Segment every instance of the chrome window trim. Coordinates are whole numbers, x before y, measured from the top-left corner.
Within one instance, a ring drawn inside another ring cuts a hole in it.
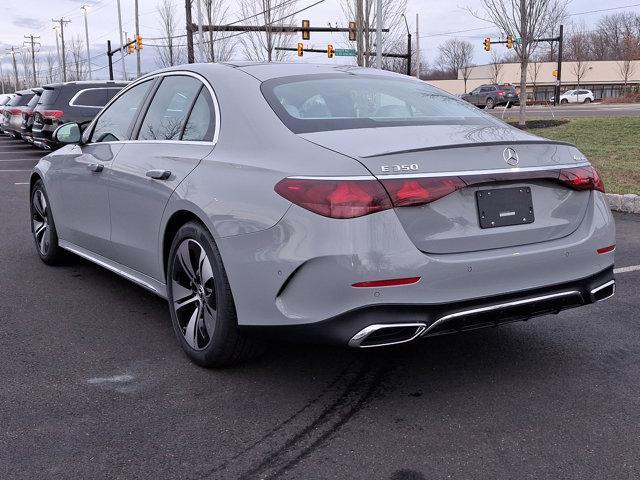
[[[364,175],[342,176],[292,176],[287,178],[298,179],[321,180],[370,180],[376,178],[380,180],[389,179],[418,178],[430,178],[460,176],[458,177],[517,173],[536,172],[541,171],[565,169],[583,167],[592,165],[588,162],[582,162],[580,163],[551,165],[547,166],[525,167],[505,168],[501,169],[435,172],[431,172],[408,174],[390,174]]]
[[[80,90],[71,98],[69,102],[69,106],[73,106],[79,108],[103,108],[107,105],[102,106],[98,105],[87,105],[75,104],[75,102],[81,93],[92,90],[115,90],[119,91],[123,88],[111,87],[95,87],[93,88],[87,88]]]
[[[451,319],[497,310],[504,308],[519,306],[546,300],[578,295],[584,301],[581,292],[577,290],[573,290],[563,292],[529,298],[528,299],[518,300],[467,310],[447,315],[438,319],[427,328],[423,334],[426,335],[437,326]]]
[[[219,137],[221,120],[220,109],[218,99],[213,88],[207,79],[201,74],[189,71],[181,70],[171,70],[173,71],[162,72],[151,74],[140,78],[125,87],[104,106],[102,110],[92,121],[87,127],[86,131],[91,131],[91,135],[97,121],[112,103],[116,101],[130,89],[146,81],[153,80],[159,77],[172,76],[190,76],[199,80],[208,90],[213,102],[216,121],[213,139],[210,141],[199,141],[198,144],[216,145]],[[98,142],[102,144],[116,144],[138,142],[144,142],[145,140],[128,139],[119,141],[107,142]],[[163,142],[161,143],[174,142],[185,144],[192,141],[170,140],[150,140],[147,142]],[[97,142],[88,142],[93,144]]]

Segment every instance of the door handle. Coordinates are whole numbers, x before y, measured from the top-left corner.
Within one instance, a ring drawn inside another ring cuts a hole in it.
[[[104,167],[104,165],[102,164],[88,164],[87,167],[91,172],[98,173],[103,171]]]
[[[171,172],[167,170],[150,170],[146,172],[146,176],[151,178],[153,179],[162,180],[166,180],[171,176]]]

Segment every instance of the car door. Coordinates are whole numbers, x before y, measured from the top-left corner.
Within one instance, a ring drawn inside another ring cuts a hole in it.
[[[128,90],[105,110],[97,119],[90,132],[85,132],[83,144],[70,146],[56,153],[56,161],[51,163],[53,167],[52,178],[58,191],[61,207],[56,213],[59,232],[61,238],[73,244],[102,255],[108,254],[111,235],[107,175],[113,164],[114,160],[124,145],[123,141],[128,139],[138,111],[151,86],[151,82],[145,82]]]
[[[117,157],[110,172],[111,258],[126,266],[163,282],[162,265],[158,249],[160,224],[164,210],[172,193],[180,183],[214,147],[214,130],[217,117],[212,91],[201,77],[193,74],[171,72],[160,77],[160,82],[135,130],[136,140],[127,143]]]

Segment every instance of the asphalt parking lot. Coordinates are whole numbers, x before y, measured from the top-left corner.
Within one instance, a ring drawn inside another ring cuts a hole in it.
[[[531,479],[640,478],[640,269],[619,272],[617,297],[603,303],[526,322],[452,336],[436,337],[400,348],[364,351],[297,345],[274,345],[266,355],[252,363],[220,371],[203,370],[186,359],[175,340],[165,302],[114,274],[76,257],[60,268],[46,267],[37,257],[28,228],[28,173],[42,153],[22,143],[4,137],[0,139],[0,376],[0,479],[64,478],[363,479]],[[618,233],[617,268],[640,265],[640,216],[616,215]]]

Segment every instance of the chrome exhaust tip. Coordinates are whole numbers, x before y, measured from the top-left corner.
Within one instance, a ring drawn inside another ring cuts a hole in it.
[[[399,324],[377,324],[366,327],[353,336],[348,343],[349,347],[360,348],[367,348],[387,346],[410,342],[420,336],[426,329],[426,324],[422,323],[403,323]]]
[[[591,290],[590,293],[591,300],[593,303],[603,301],[612,297],[615,295],[615,288],[616,290],[615,280],[611,280],[602,285]]]

